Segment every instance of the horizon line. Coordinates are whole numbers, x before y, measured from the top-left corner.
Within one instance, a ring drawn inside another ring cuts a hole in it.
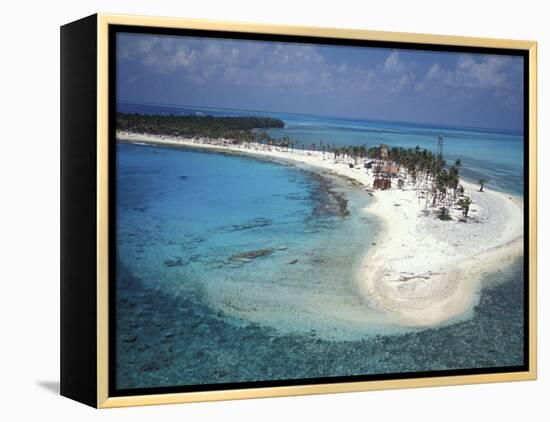
[[[324,117],[342,119],[354,120],[368,122],[395,123],[429,125],[444,127],[454,129],[477,129],[488,132],[490,131],[503,132],[515,132],[524,135],[524,126],[520,129],[502,128],[478,126],[462,126],[454,124],[438,123],[418,121],[395,120],[385,119],[377,119],[358,117],[349,117],[325,114],[319,114],[300,112],[281,111],[244,108],[239,108],[215,106],[192,105],[184,104],[162,103],[150,101],[117,100],[116,103],[124,103],[148,105],[156,105],[160,106],[196,108],[229,110],[238,111],[246,111],[268,113],[296,114],[299,115]]]

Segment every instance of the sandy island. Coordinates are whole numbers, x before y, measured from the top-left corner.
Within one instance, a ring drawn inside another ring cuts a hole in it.
[[[486,275],[504,268],[523,253],[523,198],[514,197],[486,188],[484,192],[479,192],[478,186],[461,180],[465,193],[473,200],[467,222],[459,222],[459,209],[450,210],[451,221],[443,221],[435,217],[429,206],[426,213],[424,200],[418,198],[416,190],[406,183],[399,189],[394,182],[391,189],[371,191],[374,178],[371,172],[362,167],[351,168],[346,164],[318,151],[289,150],[285,148],[253,144],[234,145],[228,139],[180,138],[117,132],[117,139],[135,143],[149,143],[232,152],[305,164],[313,168],[322,169],[360,182],[374,198],[365,211],[380,218],[383,228],[372,245],[365,245],[366,253],[357,278],[358,290],[373,308],[388,314],[399,325],[414,327],[434,326],[460,317],[477,303],[482,279]]]

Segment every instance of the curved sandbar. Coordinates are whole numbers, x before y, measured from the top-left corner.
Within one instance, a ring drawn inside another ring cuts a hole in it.
[[[460,210],[451,210],[452,221],[440,221],[431,212],[426,215],[424,200],[417,197],[417,192],[406,184],[403,190],[395,188],[373,192],[375,198],[365,210],[382,220],[383,229],[376,239],[376,245],[366,245],[367,252],[358,275],[358,289],[371,306],[388,316],[388,322],[411,327],[424,327],[446,322],[463,314],[476,303],[482,277],[507,265],[523,253],[523,206],[521,200],[492,190],[478,191],[478,187],[462,181],[467,195],[473,199],[467,223],[459,222]],[[318,151],[304,151],[253,144],[232,144],[230,140],[197,138],[192,139],[123,133],[117,133],[117,138],[127,141],[190,147],[247,154],[300,163],[316,168],[330,171],[358,182],[367,187],[372,187],[373,176],[363,168],[350,168],[346,163],[334,161],[329,155]]]
[[[458,212],[454,211],[453,221],[443,221],[432,216],[423,217],[424,203],[418,200],[414,190],[392,190],[376,192],[376,199],[369,207],[369,211],[382,219],[384,230],[378,238],[376,247],[369,252],[363,261],[363,271],[360,275],[362,292],[369,297],[374,306],[398,316],[403,324],[413,326],[431,326],[459,316],[476,304],[482,276],[502,269],[523,253],[523,210],[519,200],[495,191],[478,192],[478,188],[470,183],[463,183],[466,191],[473,201],[467,223],[458,222]]]

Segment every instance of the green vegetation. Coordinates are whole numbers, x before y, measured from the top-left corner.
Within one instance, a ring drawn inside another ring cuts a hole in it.
[[[465,198],[461,198],[457,203],[457,205],[461,208],[463,216],[466,218],[467,218],[470,206],[472,202],[472,200],[468,197],[463,197]]]
[[[449,167],[442,156],[425,149],[421,150],[420,147],[412,148],[378,146],[369,148],[361,147],[351,149],[344,149],[346,154],[352,154],[353,159],[365,157],[376,160],[377,164],[374,167],[374,173],[380,172],[383,177],[396,177],[401,169],[405,169],[407,178],[417,191],[417,195],[424,198],[426,207],[430,204],[435,207],[440,207],[440,214],[443,220],[447,218],[449,209],[454,205],[458,197],[462,196],[464,191],[460,183],[460,169],[462,165],[461,160],[457,160]],[[397,168],[390,171],[384,171],[384,163],[386,161],[396,164]],[[340,149],[335,153],[335,157],[342,153]],[[383,158],[386,153],[388,158]],[[381,148],[385,149],[384,154]]]
[[[485,179],[481,179],[479,180],[480,186],[479,192],[483,192],[484,186],[487,182],[487,180]]]
[[[313,143],[307,146],[294,141],[287,137],[279,139],[272,139],[266,133],[261,133],[256,140],[265,148],[276,146],[292,151],[296,149],[306,152],[322,151],[322,158],[330,158],[347,164],[353,167],[362,163],[368,168],[372,168],[375,177],[389,179],[398,178],[398,188],[404,188],[403,178],[407,179],[415,188],[419,197],[424,199],[426,208],[430,205],[439,209],[438,214],[441,219],[445,220],[450,219],[449,211],[464,194],[464,189],[460,182],[460,170],[462,163],[460,158],[449,166],[440,154],[436,154],[426,149],[395,147],[389,148],[384,145],[370,147],[364,146],[339,146],[327,144],[320,140],[317,146]],[[400,174],[402,170],[407,170],[404,174]]]
[[[200,116],[188,115],[184,116],[170,115],[152,115],[117,113],[116,118],[116,129],[136,133],[167,136],[221,138],[231,139],[240,142],[248,142],[257,140],[258,133],[254,129],[267,128],[284,128],[284,122],[279,119],[268,117],[245,116],[241,117],[209,116]]]

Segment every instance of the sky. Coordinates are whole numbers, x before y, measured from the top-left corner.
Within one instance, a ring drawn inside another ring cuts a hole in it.
[[[519,130],[523,130],[523,58],[514,56],[473,54],[397,49],[356,47],[159,35],[119,33],[117,37],[117,101],[123,101],[315,114],[341,117]]]

